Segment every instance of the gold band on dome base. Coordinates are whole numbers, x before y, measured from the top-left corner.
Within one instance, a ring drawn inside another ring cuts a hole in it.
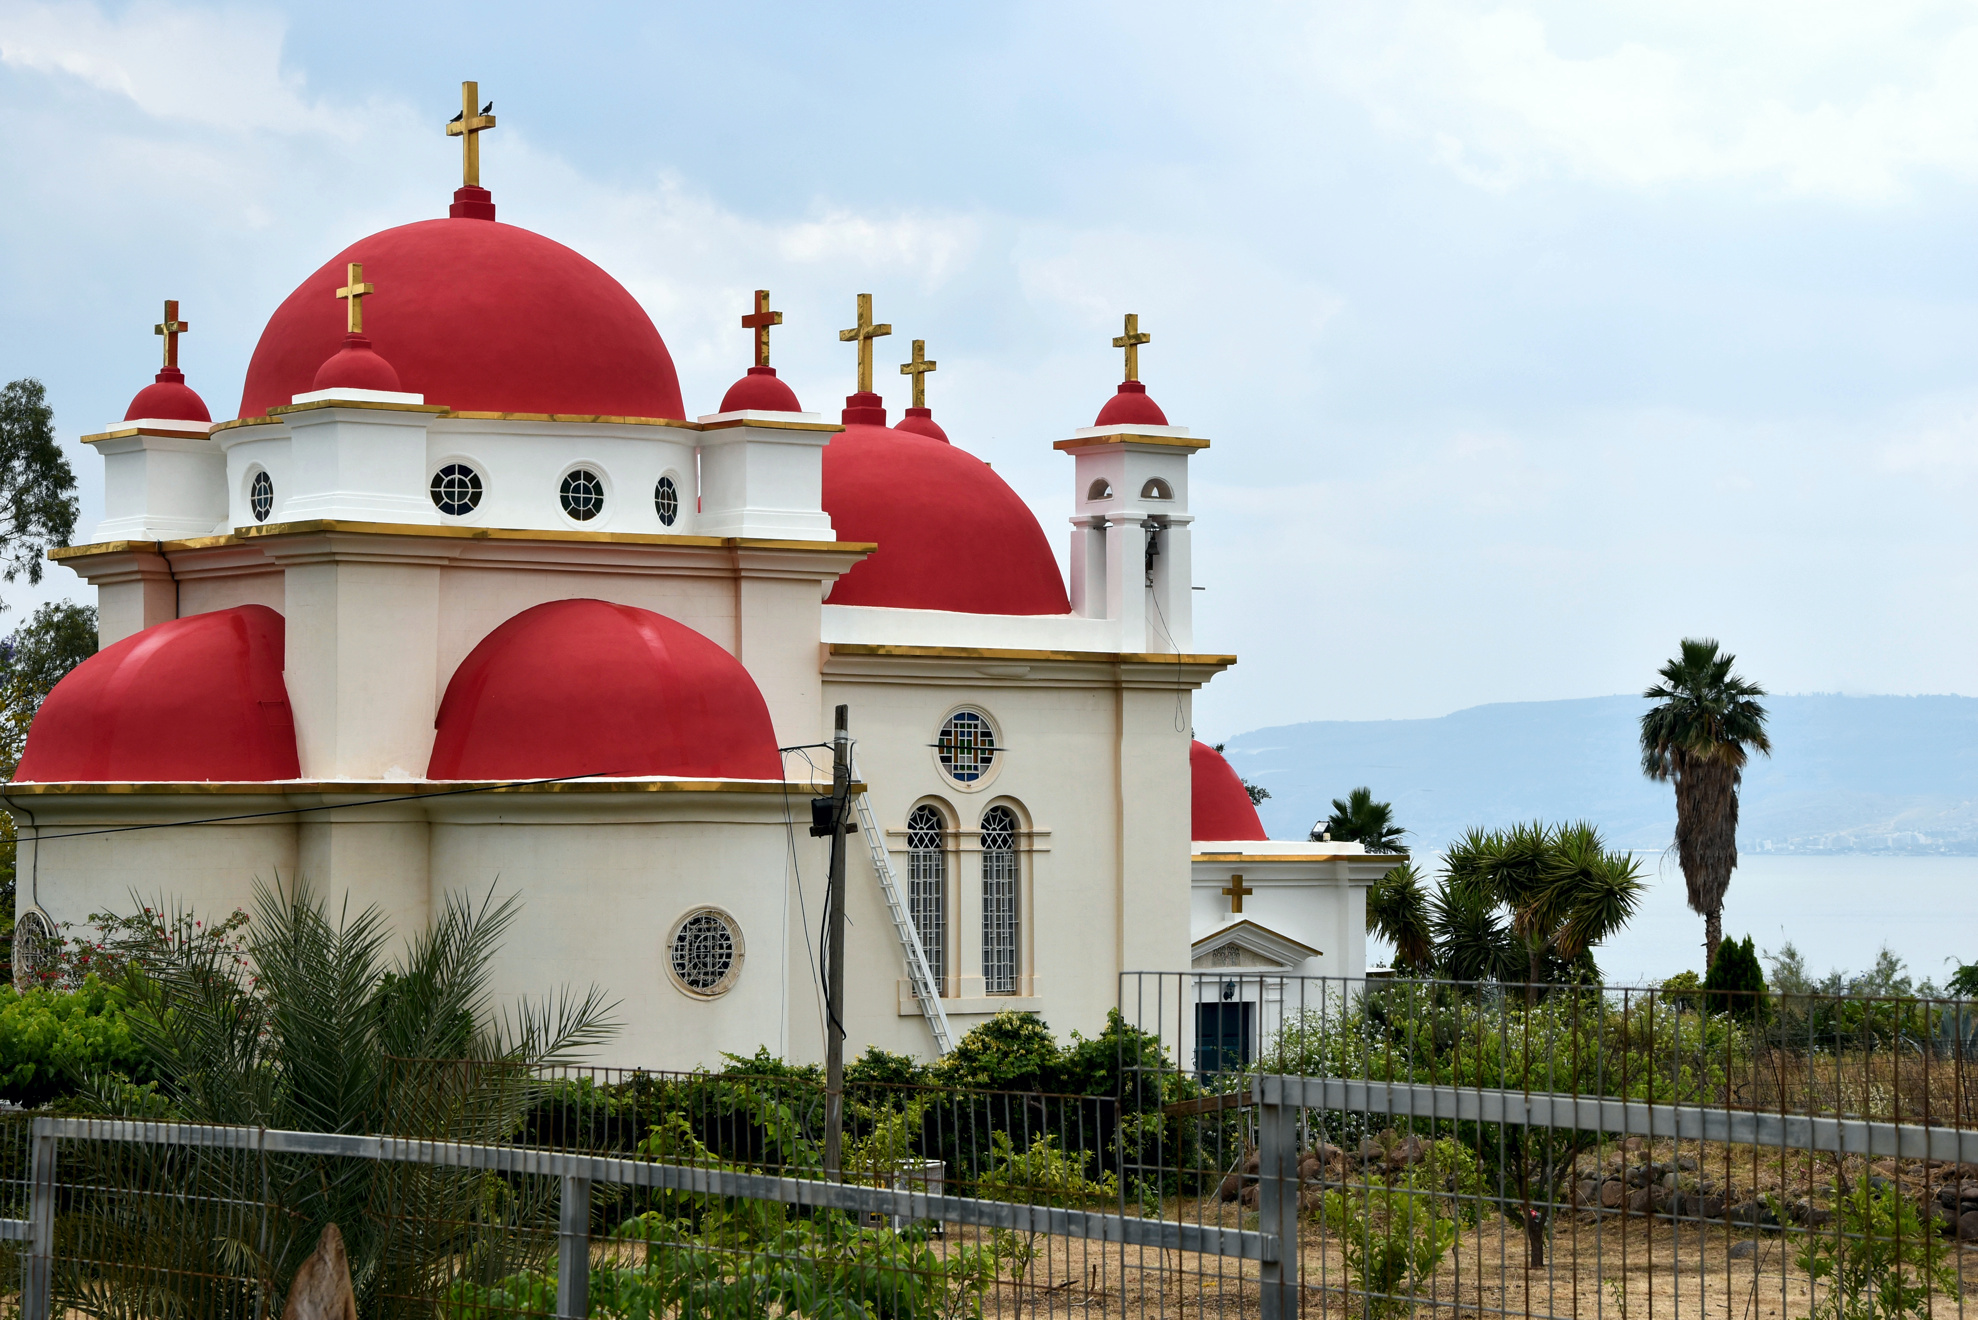
[[[1113,652],[849,643],[828,643],[831,655],[919,658],[988,659],[1002,661],[1024,661],[1119,662],[1133,664],[1232,667],[1238,662],[1236,655],[1155,653],[1117,653]]]
[[[265,416],[227,420],[211,427],[211,434],[240,427],[278,424],[290,413],[329,408],[367,409],[418,412],[466,420],[664,427],[696,432],[745,427],[836,433],[845,428],[838,423],[738,419],[713,423],[702,423],[689,420],[611,415],[506,412],[454,409],[445,405],[417,405],[355,400],[319,400],[308,403],[270,408]]]
[[[1163,447],[1199,450],[1209,448],[1211,443],[1207,438],[1148,435],[1136,433],[1119,433],[1057,441],[1052,448],[1062,451],[1068,451],[1117,445],[1137,444]]]
[[[404,781],[142,781],[10,782],[0,786],[0,797],[44,796],[139,795],[238,796],[339,795],[413,797],[479,793],[590,793],[641,792],[780,794],[795,791],[811,792],[811,780],[700,780],[649,778],[599,778],[516,784],[508,781],[458,781],[436,780]],[[865,792],[864,784],[853,784],[852,792]]]
[[[49,552],[48,558],[57,562],[94,555],[139,552],[167,553],[249,543],[266,538],[293,535],[348,534],[467,540],[641,545],[698,548],[800,551],[865,555],[877,550],[878,543],[677,535],[621,532],[591,532],[563,529],[517,529],[424,524],[399,524],[325,519],[237,528],[234,533],[168,541],[119,541],[58,548]]]

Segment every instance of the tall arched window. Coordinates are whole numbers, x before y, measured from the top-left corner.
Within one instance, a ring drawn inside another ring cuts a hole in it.
[[[983,815],[981,829],[982,888],[983,900],[983,975],[986,994],[1016,994],[1018,973],[1019,869],[1016,845],[1018,822],[1009,807],[994,806]]]
[[[924,952],[930,972],[937,986],[943,985],[945,978],[946,897],[944,819],[935,807],[923,804],[912,811],[907,821],[908,843],[909,911]]]

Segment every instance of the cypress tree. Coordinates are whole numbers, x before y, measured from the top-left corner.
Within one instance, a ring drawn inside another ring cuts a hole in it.
[[[1747,1021],[1763,1016],[1766,1008],[1766,983],[1752,939],[1748,934],[1742,941],[1726,940],[1721,943],[1704,983],[1706,1007],[1708,1011],[1729,1013]]]

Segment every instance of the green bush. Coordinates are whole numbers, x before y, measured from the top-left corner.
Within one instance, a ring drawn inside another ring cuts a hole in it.
[[[1685,970],[1662,981],[1660,988],[1663,1000],[1667,1006],[1686,1011],[1702,1011],[1704,1004],[1703,988],[1705,983],[1694,971]],[[1733,942],[1727,942],[1723,947],[1729,947]]]
[[[74,991],[32,987],[24,992],[0,987],[0,1097],[26,1107],[37,1107],[79,1088],[85,1077],[108,1072],[136,1080],[145,1070],[145,1056],[127,1020],[127,996],[122,986],[106,985],[92,974]]]
[[[1747,1022],[1766,1016],[1766,983],[1752,939],[1748,935],[1741,941],[1726,939],[1720,944],[1717,955],[1703,984],[1705,1007],[1712,1012],[1727,1013]]]
[[[1956,1269],[1944,1260],[1947,1251],[1910,1201],[1893,1185],[1877,1189],[1863,1178],[1837,1192],[1834,1205],[1837,1233],[1809,1234],[1801,1239],[1795,1263],[1813,1279],[1817,1295],[1826,1287],[1813,1311],[1813,1320],[1929,1320],[1932,1294],[1955,1300],[1960,1295]],[[1775,1213],[1785,1211],[1784,1205],[1774,1204]]]
[[[1366,1320],[1388,1320],[1411,1313],[1421,1284],[1435,1270],[1459,1234],[1455,1221],[1438,1213],[1437,1197],[1408,1189],[1375,1185],[1325,1192],[1321,1211],[1322,1219],[1341,1244],[1351,1288],[1361,1296]]]

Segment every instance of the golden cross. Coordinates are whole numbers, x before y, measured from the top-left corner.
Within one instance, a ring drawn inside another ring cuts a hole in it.
[[[351,262],[347,267],[347,284],[336,291],[336,297],[347,301],[347,332],[354,335],[362,333],[362,298],[375,292],[375,285],[362,280],[362,263]]]
[[[912,361],[900,366],[901,373],[912,378],[912,407],[925,408],[925,374],[937,370],[937,362],[924,360],[924,340],[915,339],[912,343]]]
[[[1112,339],[1112,346],[1125,349],[1125,381],[1138,381],[1138,347],[1151,341],[1151,335],[1139,331],[1138,314],[1128,313],[1124,319],[1124,335]]]
[[[873,339],[891,335],[890,324],[873,324],[872,319],[872,294],[858,294],[857,299],[857,322],[856,327],[839,331],[841,342],[858,342],[858,392],[868,393],[872,392]]]
[[[1254,889],[1245,885],[1241,875],[1232,875],[1231,885],[1223,888],[1220,892],[1230,897],[1232,915],[1243,913],[1243,900],[1245,896],[1254,893]]]
[[[770,294],[768,290],[756,290],[755,295],[755,312],[741,318],[741,326],[755,330],[755,366],[766,367],[770,365],[770,327],[783,324],[783,313],[770,310]]]
[[[496,127],[496,118],[487,111],[492,109],[492,100],[477,114],[478,82],[468,81],[462,83],[462,113],[446,125],[446,135],[463,137],[463,187],[479,187],[479,156],[478,133]]]
[[[178,320],[179,304],[177,300],[165,300],[164,305],[164,322],[154,326],[154,333],[165,338],[163,366],[175,370],[178,366],[178,335],[190,331],[190,324]]]

